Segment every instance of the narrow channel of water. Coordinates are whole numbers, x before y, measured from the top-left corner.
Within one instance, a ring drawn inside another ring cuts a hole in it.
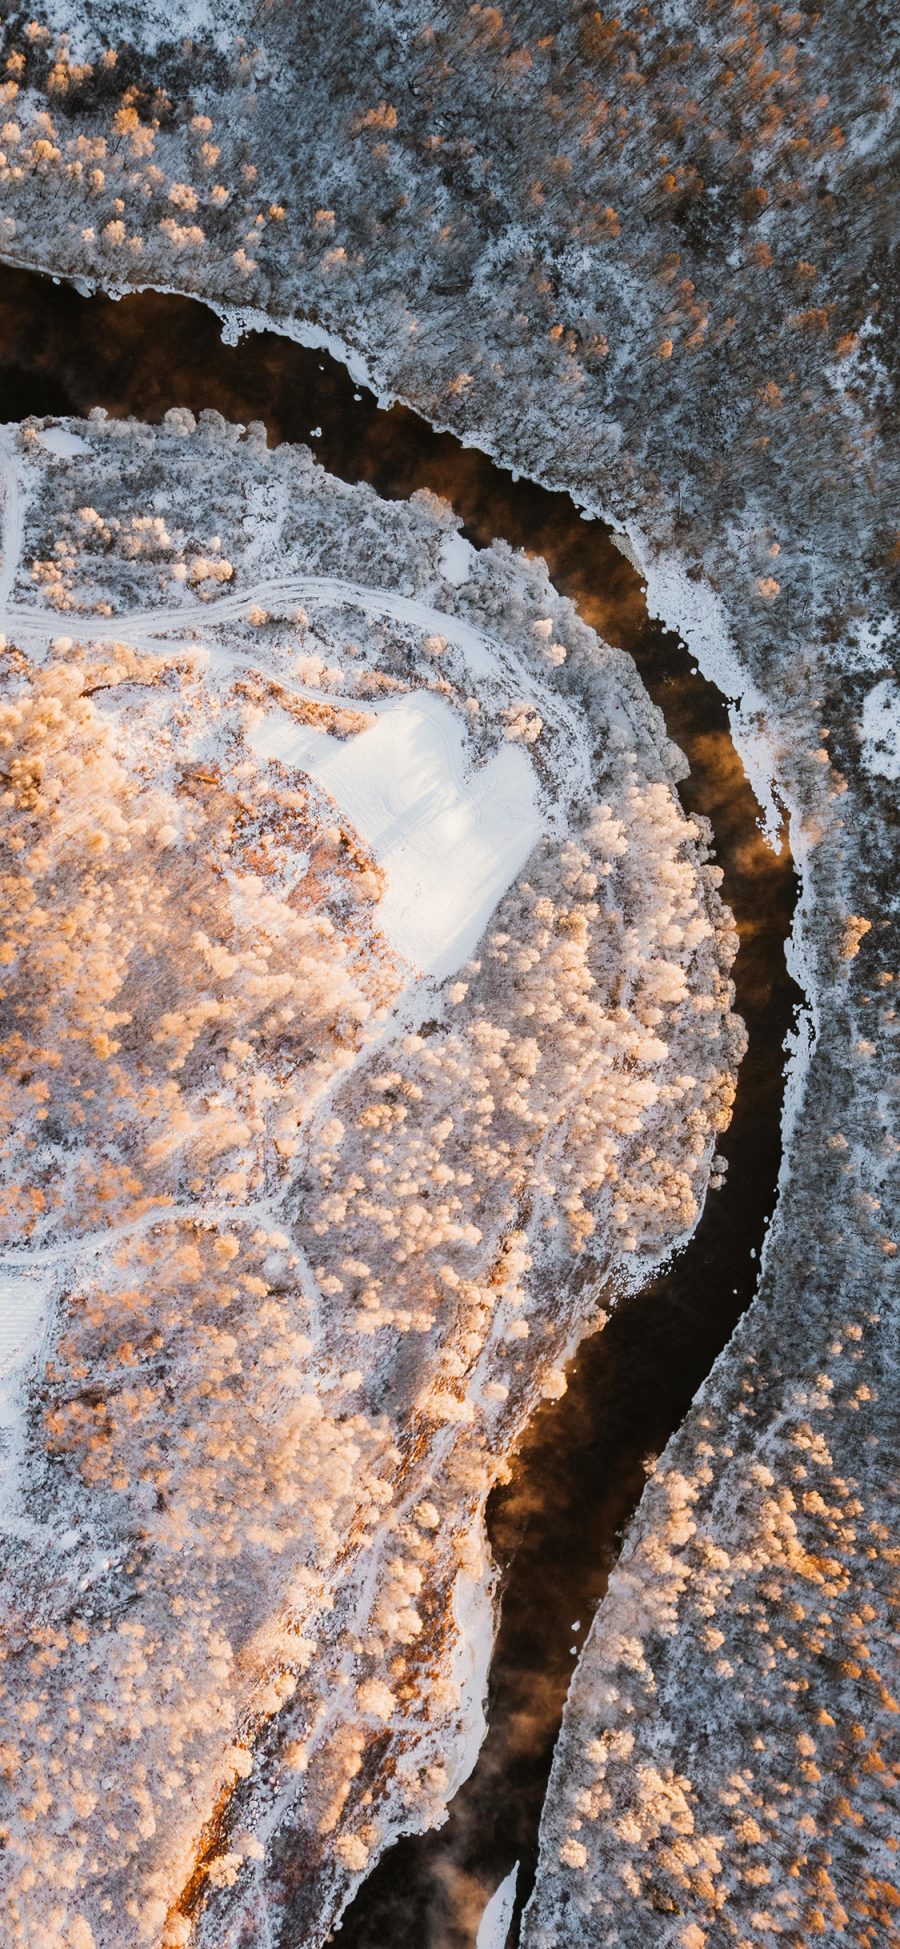
[[[647,617],[641,581],[598,522],[584,522],[568,498],[521,481],[401,407],[382,412],[331,359],[267,332],[224,347],[215,316],[193,301],[147,294],[115,303],[0,265],[0,421],[34,414],[86,413],[93,405],[155,421],[172,405],[215,408],[232,420],[263,420],[271,441],[307,442],[330,471],[348,480],[368,480],[386,497],[404,497],[424,485],[450,499],[476,546],[498,537],[546,558],[553,581],[608,640],[628,650],[692,768],[680,794],[686,807],[709,816],[741,942],[735,973],[739,1008],[750,1032],[732,1123],[719,1146],[730,1162],[725,1187],[711,1195],[694,1239],[666,1275],[614,1311],[607,1328],[579,1348],[566,1396],[536,1413],[515,1460],[512,1481],[489,1500],[489,1532],[502,1577],[502,1613],[491,1671],[487,1737],[471,1779],[459,1790],[442,1829],[395,1844],[360,1890],[338,1935],[339,1949],[472,1949],[486,1899],[517,1859],[521,1864],[511,1946],[533,1878],[540,1811],[571,1671],[645,1480],[646,1462],[664,1448],[752,1295],[779,1168],[784,1042],[800,997],[786,970],[784,950],[797,890],[790,857],[771,854],[758,831],[756,805],[731,742],[723,699],[695,672],[684,644]]]

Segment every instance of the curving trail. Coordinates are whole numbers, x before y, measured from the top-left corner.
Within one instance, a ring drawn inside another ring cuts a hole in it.
[[[296,575],[256,582],[240,594],[227,595],[194,605],[136,610],[114,618],[38,613],[35,609],[9,600],[22,542],[22,511],[18,499],[11,501],[18,522],[4,557],[4,580],[0,580],[0,625],[17,638],[47,641],[74,628],[86,628],[90,641],[121,640],[124,632],[136,647],[149,647],[153,638],[207,630],[222,622],[245,620],[254,609],[319,602],[345,604],[372,616],[394,618],[426,633],[442,635],[462,652],[473,675],[489,682],[500,673],[520,687],[525,701],[537,694],[546,720],[567,736],[567,771],[573,771],[583,792],[591,790],[591,751],[577,711],[507,644],[454,614],[388,589],[361,585],[336,577]],[[298,685],[298,692],[328,703],[363,708],[363,700],[327,693],[305,693]],[[216,658],[246,665],[249,656],[217,647],[211,651]],[[2,455],[5,481],[17,480],[11,455],[5,447]]]

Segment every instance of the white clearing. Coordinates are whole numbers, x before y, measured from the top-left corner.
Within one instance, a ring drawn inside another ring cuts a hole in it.
[[[256,754],[305,771],[332,797],[374,853],[389,882],[379,908],[379,922],[394,948],[421,973],[444,980],[471,955],[497,904],[517,876],[544,829],[534,768],[520,744],[506,744],[478,771],[470,766],[465,730],[454,710],[440,697],[419,691],[382,706],[374,725],[343,742],[296,722],[283,712],[271,711],[249,735]]]
[[[513,1868],[500,1884],[486,1906],[479,1925],[476,1940],[476,1949],[505,1949],[514,1908],[519,1862]]]

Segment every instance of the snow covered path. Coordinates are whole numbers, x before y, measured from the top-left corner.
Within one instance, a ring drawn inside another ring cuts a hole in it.
[[[20,640],[46,641],[78,629],[91,641],[127,639],[137,648],[158,637],[205,631],[219,623],[247,619],[253,611],[311,603],[341,603],[360,609],[369,616],[392,617],[428,634],[441,635],[461,650],[473,677],[489,681],[500,673],[514,680],[526,702],[539,697],[541,710],[551,724],[555,722],[569,739],[568,766],[580,791],[591,791],[591,754],[583,725],[576,710],[515,653],[511,646],[455,615],[394,591],[352,583],[336,577],[299,576],[259,581],[239,595],[228,595],[195,605],[134,611],[114,617],[55,614],[5,602],[0,603],[0,626]],[[235,651],[231,656],[236,663],[252,663],[252,657]],[[331,704],[351,701],[329,694]],[[222,653],[218,646],[210,646],[217,660]]]

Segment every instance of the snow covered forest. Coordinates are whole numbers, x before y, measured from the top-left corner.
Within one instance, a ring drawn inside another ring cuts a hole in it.
[[[562,1398],[577,1345],[687,1244],[716,1185],[746,1041],[731,976],[738,939],[707,822],[678,799],[687,767],[629,656],[592,631],[535,555],[465,540],[451,504],[429,489],[392,500],[328,474],[307,450],[184,405],[161,421],[23,412],[1,432],[3,1142],[0,1151],[0,1941],[24,1949],[315,1949],[396,1837],[438,1825],[479,1751],[498,1597],[484,1514],[541,1402]],[[896,536],[891,509],[897,265],[886,213],[896,130],[887,56],[896,28],[886,7],[638,6],[445,6],[193,5],[177,41],[160,7],[50,0],[38,16],[3,16],[0,257],[92,289],[181,291],[213,306],[229,340],[266,327],[335,356],[386,410],[394,399],[608,524],[661,616],[728,701],[732,737],[772,847],[788,837],[800,885],[789,959],[804,998],[787,1065],[781,1177],[753,1303],[650,1477],[576,1664],[545,1802],[536,1879],[524,1917],[501,1892],[478,1930],[478,1949],[739,1949],[897,1943],[893,1538],[896,1446]]]
[[[563,1390],[565,1353],[619,1279],[633,1281],[693,1226],[732,1098],[743,1033],[730,1010],[734,936],[702,830],[682,814],[670,780],[679,760],[627,661],[597,641],[534,565],[461,542],[448,505],[428,496],[394,506],[334,481],[296,449],[270,453],[258,432],[173,412],[162,430],[104,418],[7,435],[5,501],[21,554],[8,560],[5,621],[17,648],[2,719],[6,777],[7,1155],[2,1206],[14,1277],[40,1298],[44,1364],[8,1462],[6,1601],[24,1622],[9,1636],[6,1697],[19,1732],[8,1763],[34,1776],[3,1856],[16,1939],[48,1926],[47,1888],[71,1891],[97,1943],[156,1942],[195,1858],[198,1815],[222,1834],[205,1859],[214,1940],[242,1870],[296,1798],[320,1863],[316,1938],[333,1912],[335,1869],[359,1873],[397,1819],[435,1817],[476,1724],[490,1600],[479,1510],[535,1397]],[[277,1714],[278,1761],[253,1785],[253,1737]],[[74,1749],[57,1779],[42,1764],[45,1743]],[[55,1679],[35,1696],[35,1664],[50,1654]],[[420,884],[441,872],[440,903]],[[240,1816],[225,1804],[245,1779]]]

